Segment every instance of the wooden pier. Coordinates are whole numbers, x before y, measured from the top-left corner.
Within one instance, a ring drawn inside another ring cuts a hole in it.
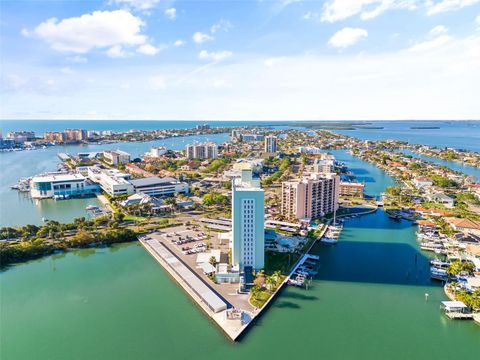
[[[468,320],[473,319],[473,313],[452,312],[451,312],[446,312],[445,315],[451,319]]]

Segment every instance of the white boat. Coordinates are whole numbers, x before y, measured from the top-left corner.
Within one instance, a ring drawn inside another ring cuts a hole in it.
[[[319,241],[326,243],[332,244],[336,244],[338,241],[337,239],[328,237],[324,237]]]
[[[85,209],[88,211],[94,210],[98,210],[99,208],[98,206],[90,205],[88,205]]]

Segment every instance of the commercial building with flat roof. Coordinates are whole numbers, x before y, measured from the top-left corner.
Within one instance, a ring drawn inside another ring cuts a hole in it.
[[[88,177],[93,181],[99,184],[103,191],[105,191],[108,195],[115,196],[125,194],[134,194],[134,188],[132,184],[128,181],[131,177],[130,174],[123,173],[115,169],[104,169],[96,167],[88,167]]]
[[[41,199],[52,198],[56,196],[81,196],[95,193],[100,191],[99,186],[90,182],[83,175],[79,174],[52,173],[50,174],[36,176],[31,179],[30,190],[32,198],[37,199]]]
[[[189,190],[188,184],[184,182],[178,181],[177,179],[170,177],[160,178],[155,176],[138,179],[129,180],[133,186],[135,193],[142,193],[153,196],[159,196],[170,195],[176,193],[183,193],[187,194]]]

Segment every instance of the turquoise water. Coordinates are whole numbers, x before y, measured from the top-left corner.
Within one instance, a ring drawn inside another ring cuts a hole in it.
[[[450,321],[440,312],[439,305],[445,298],[442,287],[429,279],[427,258],[419,250],[414,236],[415,230],[408,222],[391,220],[381,210],[377,213],[348,220],[338,244],[334,246],[320,244],[313,250],[320,255],[321,263],[318,275],[308,291],[287,287],[239,343],[230,343],[139,244],[122,245],[106,249],[89,249],[50,257],[15,266],[0,274],[0,319],[2,334],[0,338],[0,356],[1,360],[46,359],[206,359],[210,360],[271,358],[281,360],[312,358],[343,359],[443,360],[460,358],[473,359],[480,351],[480,327],[472,322]],[[371,187],[372,194],[393,181],[381,171],[367,166],[364,176],[372,178]],[[362,168],[368,164],[351,158],[352,167]]]
[[[74,154],[79,152],[100,151],[111,149],[119,149],[129,152],[133,157],[137,157],[150,150],[154,146],[165,146],[169,149],[176,150],[181,150],[189,143],[207,141],[222,143],[229,139],[228,134],[214,134],[172,138],[148,142],[135,142],[95,145],[80,145],[58,146],[37,150],[0,153],[0,164],[2,171],[0,178],[0,226],[7,226],[42,223],[42,218],[64,222],[68,222],[76,217],[87,216],[86,206],[90,204],[99,206],[100,202],[96,198],[84,199],[74,199],[57,202],[51,201],[33,201],[29,196],[10,189],[11,185],[15,184],[19,178],[32,176],[49,171],[55,171],[57,166],[60,162],[57,155],[63,152]]]
[[[334,155],[337,160],[344,163],[350,171],[354,174],[357,181],[365,184],[364,193],[367,195],[375,197],[379,197],[386,187],[396,185],[395,180],[369,162],[363,161],[351,155],[347,151],[341,150],[329,150],[328,152]]]
[[[480,168],[472,167],[474,166],[465,165],[459,162],[451,161],[429,156],[423,155],[410,150],[403,150],[402,152],[409,155],[412,155],[413,157],[428,161],[441,165],[445,166],[452,169],[474,177],[476,181],[480,181]]]

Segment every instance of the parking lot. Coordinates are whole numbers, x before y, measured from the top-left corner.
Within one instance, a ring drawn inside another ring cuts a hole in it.
[[[228,240],[222,240],[219,232],[209,230],[201,225],[194,224],[192,225],[184,225],[163,229],[149,236],[161,242],[193,271],[228,302],[238,308],[248,311],[252,311],[253,307],[248,302],[248,295],[241,295],[237,294],[238,284],[215,284],[204,274],[202,269],[196,262],[198,254],[212,250],[220,250],[220,257],[219,262],[224,263],[228,263],[228,256],[229,244]]]

